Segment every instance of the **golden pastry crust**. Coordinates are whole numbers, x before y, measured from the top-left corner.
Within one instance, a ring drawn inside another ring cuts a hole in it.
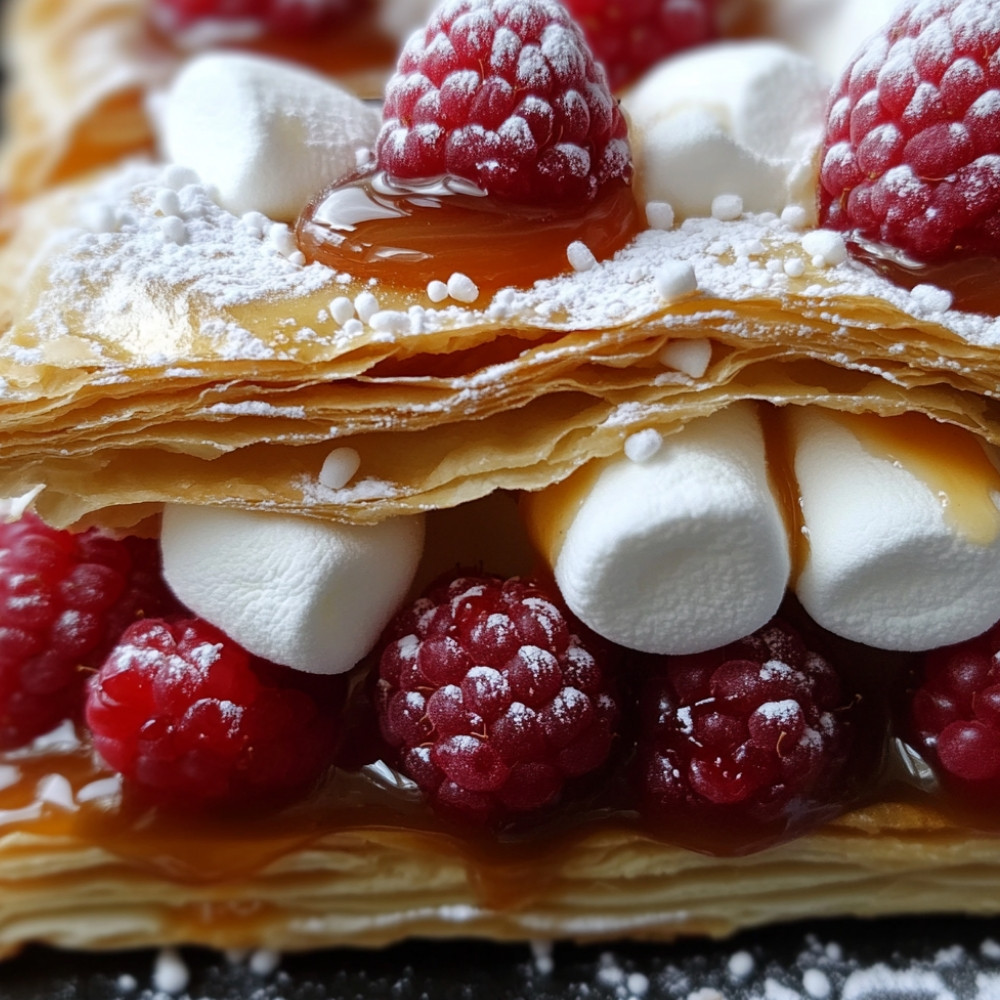
[[[145,107],[146,95],[167,80],[171,62],[145,39],[144,0],[86,0],[82,3],[68,3],[63,0],[29,0],[7,5],[4,29],[4,60],[10,82],[5,91],[5,141],[0,164],[0,190],[19,201],[51,185],[152,147],[153,135]]]
[[[267,946],[290,951],[332,946],[382,946],[413,937],[599,941],[624,937],[667,941],[690,935],[722,936],[775,921],[957,912],[990,916],[1000,911],[1000,880],[995,863],[996,837],[973,833],[930,808],[892,803],[853,811],[816,832],[744,858],[715,858],[667,845],[625,823],[607,822],[519,849],[488,848],[446,833],[383,823],[352,825],[315,836],[279,836],[241,827],[239,837],[190,838],[181,856],[199,858],[200,871],[160,871],[137,855],[154,845],[142,834],[129,850],[108,849],[88,838],[87,823],[52,806],[43,834],[28,828],[0,834],[0,954],[10,955],[30,941],[88,950],[190,944],[227,948]]]
[[[744,857],[715,857],[672,846],[643,831],[630,814],[568,813],[549,826],[507,843],[441,826],[425,811],[413,789],[381,764],[351,774],[337,771],[314,797],[283,812],[220,821],[153,814],[121,796],[119,783],[65,732],[45,750],[8,757],[0,807],[0,955],[10,955],[31,941],[92,950],[193,943],[223,948],[267,946],[291,951],[331,946],[381,946],[412,937],[481,937],[502,940],[549,939],[596,941],[623,937],[665,941],[688,935],[722,936],[770,922],[807,918],[960,912],[986,915],[1000,912],[1000,875],[995,864],[996,834],[973,831],[921,791],[896,800],[882,788],[884,799],[852,810],[813,833]]]
[[[183,244],[165,243],[157,194],[170,188],[164,168],[127,168],[71,199],[59,191],[24,209],[23,240],[0,256],[25,291],[14,295],[11,325],[0,342],[1,494],[17,495],[44,483],[37,509],[54,523],[126,525],[168,501],[262,507],[365,523],[412,511],[454,506],[499,488],[534,490],[561,479],[592,458],[618,453],[627,435],[653,425],[666,434],[739,398],[891,415],[914,410],[1000,443],[995,381],[1000,323],[986,316],[928,311],[917,297],[849,261],[831,267],[810,259],[799,232],[766,216],[735,222],[693,220],[669,232],[647,230],[613,260],[581,274],[572,272],[468,306],[435,306],[420,293],[378,286],[366,317],[340,325],[330,312],[333,300],[368,293],[367,285],[318,264],[304,265],[282,251],[283,228],[261,234],[217,207],[199,185],[187,186]],[[359,478],[347,489],[329,491],[317,481],[323,460],[334,445],[350,445],[362,456]],[[666,345],[687,338],[711,343],[711,364],[698,379],[672,369],[660,359]],[[657,270],[667,260],[697,260],[698,292],[672,302],[658,291]],[[803,270],[790,278],[782,263],[795,258]]]
[[[942,311],[847,261],[831,267],[803,247],[802,233],[772,217],[691,221],[669,232],[646,231],[614,260],[476,303],[435,306],[422,292],[376,287],[376,304],[345,324],[335,320],[334,300],[368,295],[368,283],[296,260],[285,231],[225,214],[198,185],[181,186],[160,166],[129,167],[30,199],[35,190],[150,141],[140,99],[152,81],[140,74],[121,91],[79,76],[68,35],[40,30],[59,4],[34,0],[19,9],[16,33],[37,32],[36,66],[66,65],[52,77],[50,103],[70,110],[47,119],[44,93],[25,63],[11,97],[15,139],[6,151],[7,189],[23,201],[12,236],[0,249],[0,497],[39,491],[33,504],[54,525],[131,527],[156,514],[164,503],[222,504],[368,523],[405,513],[451,508],[502,489],[540,491],[595,459],[618,454],[628,436],[650,426],[665,434],[742,399],[890,416],[916,411],[1000,445],[996,384],[1000,322]],[[777,920],[935,912],[1000,913],[995,834],[976,832],[930,805],[887,801],[856,809],[815,832],[744,858],[712,858],[666,844],[619,816],[540,835],[527,845],[489,845],[439,828],[398,789],[383,789],[374,809],[351,814],[337,779],[329,797],[280,816],[238,826],[123,821],[115,780],[75,751],[36,760],[0,797],[0,954],[32,942],[103,949],[176,943],[293,949],[338,945],[377,946],[411,937],[610,939],[719,935]],[[75,10],[133,56],[138,0],[87,0]],[[348,445],[361,455],[359,478],[341,490],[321,486],[319,473],[330,449]],[[698,291],[675,300],[664,296],[656,276],[666,261],[696,261]],[[685,339],[709,344],[709,367],[697,376],[671,367],[664,350]],[[168,215],[164,191],[178,195],[181,215]],[[119,102],[125,126],[107,131]]]
[[[149,27],[148,0],[14,0],[6,4],[3,28],[3,58],[8,81],[4,91],[5,140],[0,155],[0,193],[20,202],[49,188],[125,159],[149,152],[155,146],[152,103],[192,52],[183,51]],[[300,63],[335,77],[361,96],[380,97],[386,78],[395,61],[397,42],[379,32],[372,2],[367,13],[316,37],[268,40],[243,46]]]

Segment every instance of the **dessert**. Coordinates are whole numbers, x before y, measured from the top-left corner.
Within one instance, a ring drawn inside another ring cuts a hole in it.
[[[933,261],[909,284],[874,260],[872,238],[843,225],[815,185],[829,181],[820,69],[772,41],[734,41],[669,57],[615,102],[574,18],[553,0],[447,0],[405,47],[377,138],[357,96],[254,55],[208,52],[184,65],[163,100],[157,156],[108,168],[25,201],[1,253],[6,330],[0,346],[0,489],[36,536],[160,539],[166,581],[185,610],[103,598],[99,611],[123,627],[109,655],[95,639],[77,655],[93,678],[63,727],[6,753],[0,777],[0,946],[11,951],[30,939],[95,948],[171,942],[300,948],[462,934],[505,939],[715,933],[802,916],[997,909],[996,778],[995,660],[1000,599],[995,315],[958,306]],[[917,6],[927,36],[968,69],[967,35],[1000,36],[996,12],[976,0],[939,0]],[[16,573],[7,612],[31,623],[74,583],[72,564],[39,580]],[[890,86],[918,65],[888,26],[874,43]],[[997,93],[989,59],[963,91],[971,104]],[[337,176],[290,171],[318,141]],[[965,175],[951,194],[982,216],[990,202]],[[196,116],[198,81],[210,79],[223,107]],[[217,126],[235,106],[250,127],[232,141]],[[692,83],[676,101],[670,79]]]

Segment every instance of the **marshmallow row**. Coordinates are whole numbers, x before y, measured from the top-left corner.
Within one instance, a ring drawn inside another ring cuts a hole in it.
[[[570,479],[528,499],[524,508],[529,530],[572,611],[594,631],[626,647],[661,654],[690,654],[721,646],[762,626],[775,613],[789,585],[815,621],[835,634],[884,650],[916,651],[962,641],[984,632],[1000,615],[1000,453],[965,432],[916,415],[884,419],[836,414],[815,408],[791,408],[780,415],[788,468],[798,485],[800,511],[785,510],[772,486],[760,415],[752,403],[740,403],[688,425],[650,455],[647,448],[595,464]],[[801,520],[801,532],[785,528]]]

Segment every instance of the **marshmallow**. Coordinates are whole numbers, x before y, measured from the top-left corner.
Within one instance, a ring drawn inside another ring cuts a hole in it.
[[[754,403],[743,402],[689,424],[640,463],[621,457],[590,465],[565,482],[526,498],[525,512],[530,533],[543,554],[549,559],[564,599],[575,614],[598,633],[622,645],[647,652],[680,654],[704,651],[738,639],[766,623],[779,608],[790,572],[789,544],[783,515],[769,485],[762,428]]]
[[[396,518],[371,526],[348,525],[291,515],[169,503],[164,510],[161,540],[165,578],[180,600],[254,654],[301,670],[316,673],[340,673],[351,669],[374,645],[384,626],[402,601],[413,579],[423,546],[424,525],[422,515]]]
[[[660,63],[623,97],[622,106],[629,116],[637,182],[642,200],[670,202],[679,218],[711,215],[713,200],[719,195],[739,196],[747,212],[780,211],[789,203],[812,206],[815,200],[815,160],[821,139],[830,80],[813,62],[774,42],[737,42],[696,49]]]
[[[317,74],[274,60],[242,54],[216,52],[196,57],[179,73],[160,108],[159,141],[166,158],[194,169],[202,181],[218,188],[220,206],[237,215],[256,210],[275,220],[292,222],[315,194],[357,169],[358,149],[373,147],[381,122],[380,112]]]
[[[998,453],[965,432],[916,415],[888,418],[839,415],[816,408],[790,409],[788,417],[808,549],[795,588],[803,606],[816,622],[838,635],[882,649],[913,651],[954,643],[978,635],[992,625],[1000,613],[1000,517],[996,502],[1000,479],[995,467]]]

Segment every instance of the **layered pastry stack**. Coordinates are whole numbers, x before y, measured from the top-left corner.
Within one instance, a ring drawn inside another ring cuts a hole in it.
[[[783,23],[778,4],[666,5],[656,15],[681,38],[636,80],[627,45],[590,52],[610,26],[546,0],[447,0],[405,44],[380,112],[361,97],[384,66],[381,43],[317,73],[314,41],[270,40],[296,5],[247,4],[235,26],[194,5],[25,0],[11,19],[13,66],[0,275],[0,495],[12,498],[0,548],[0,740],[0,949],[35,941],[94,948],[188,942],[230,947],[382,944],[413,935],[578,939],[713,933],[802,916],[1000,910],[994,792],[1000,779],[996,654],[1000,648],[1000,410],[996,399],[1000,326],[988,293],[1000,232],[1000,16],[987,0],[933,0],[896,11],[834,84],[809,57],[761,31]],[[384,11],[332,5],[314,37],[365,38]],[[101,40],[113,39],[114,60],[94,57]]]

